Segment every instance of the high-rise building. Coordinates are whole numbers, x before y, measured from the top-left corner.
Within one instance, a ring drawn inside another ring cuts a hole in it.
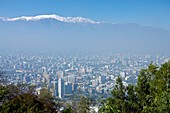
[[[106,78],[106,76],[102,76],[104,75],[100,76],[99,77],[99,83],[101,84],[105,84]]]
[[[23,78],[25,78],[24,82],[25,80],[25,83],[30,83],[31,81],[31,76],[30,75],[27,75]]]
[[[72,87],[72,83],[70,83],[66,82],[65,85],[65,96],[68,96],[73,94]]]
[[[58,95],[58,79],[55,79],[54,84],[54,96],[57,97]]]
[[[73,91],[77,91],[78,89],[78,84],[77,83],[73,83],[72,85],[72,89]]]
[[[62,78],[59,78],[58,81],[58,94],[59,98],[64,98],[64,88],[65,90],[64,86],[65,88],[64,84],[65,86],[64,81]]]

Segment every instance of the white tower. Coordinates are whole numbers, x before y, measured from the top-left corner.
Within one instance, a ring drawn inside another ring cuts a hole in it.
[[[64,80],[60,78],[58,80],[58,92],[59,98],[64,98]]]

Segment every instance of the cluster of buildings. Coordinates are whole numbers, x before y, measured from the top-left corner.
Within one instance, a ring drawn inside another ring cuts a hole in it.
[[[163,63],[169,60],[170,56],[168,55],[161,55],[139,54],[128,54],[124,53],[118,54],[96,55],[78,56],[79,55],[72,56],[68,56],[46,55],[42,56],[24,55],[15,53],[13,54],[3,55],[2,53],[0,56],[0,68],[8,78],[9,84],[32,84],[36,86],[37,93],[43,88],[47,88],[55,97],[64,98],[70,98],[78,94],[89,95],[95,98],[101,96],[108,96],[113,88],[116,80],[119,75],[122,79],[124,85],[132,84],[136,84],[140,70],[147,67],[151,62],[159,66]]]

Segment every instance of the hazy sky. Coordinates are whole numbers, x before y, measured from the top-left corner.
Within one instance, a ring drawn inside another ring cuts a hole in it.
[[[94,20],[110,22],[115,23],[137,23],[143,25],[158,27],[170,30],[170,0],[0,0],[0,16],[3,17],[13,17],[25,15],[29,15],[48,14],[57,14],[63,16],[80,16],[90,18]]]

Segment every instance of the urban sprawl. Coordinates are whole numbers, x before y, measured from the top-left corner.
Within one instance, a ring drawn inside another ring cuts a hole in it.
[[[125,86],[129,84],[136,84],[140,70],[146,68],[151,62],[159,66],[163,63],[169,60],[170,57],[167,55],[154,55],[144,54],[140,55],[136,54],[129,54],[121,53],[117,54],[101,55],[94,55],[80,56],[76,55],[72,56],[61,56],[53,55],[35,56],[25,55],[14,53],[16,54],[0,55],[1,72],[2,71],[4,75],[8,78],[8,84],[27,84],[36,86],[37,95],[42,88],[47,88],[54,97],[64,99],[69,99],[76,94],[81,94],[95,98],[101,96],[107,98],[110,94],[110,92],[113,88],[116,80],[119,75],[122,79]]]

